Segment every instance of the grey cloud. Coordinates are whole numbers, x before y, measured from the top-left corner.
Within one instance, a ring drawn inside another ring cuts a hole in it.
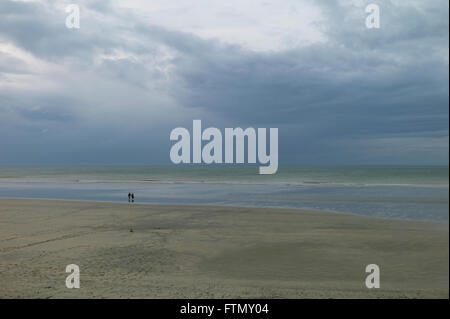
[[[366,30],[363,19],[352,20],[341,29],[349,9],[334,5],[324,5],[331,25],[329,35],[331,41],[291,51],[275,53],[261,53],[249,52],[237,47],[203,41],[199,46],[198,41],[177,40],[182,34],[161,37],[169,45],[181,52],[176,62],[178,81],[174,89],[175,96],[187,106],[208,109],[228,117],[243,120],[249,123],[273,124],[315,122],[318,130],[325,131],[342,126],[342,133],[352,131],[354,135],[403,132],[403,131],[448,130],[448,61],[436,53],[448,49],[448,13],[444,10],[421,10],[394,6],[389,2],[382,2],[387,5],[383,19],[392,21],[392,29],[388,25],[379,30]],[[392,16],[386,12],[395,12]]]
[[[34,121],[54,121],[65,122],[74,121],[75,119],[74,115],[70,111],[62,109],[56,106],[51,106],[47,107],[38,107],[30,109],[17,109],[17,113],[21,116],[27,119]]]
[[[151,82],[179,104],[184,124],[190,122],[195,113],[217,121],[208,123],[215,126],[268,126],[280,128],[280,160],[288,158],[295,162],[325,163],[366,161],[371,156],[376,161],[375,149],[392,152],[392,156],[378,154],[380,161],[425,163],[448,161],[448,145],[448,1],[428,3],[394,5],[392,1],[378,1],[382,9],[382,27],[378,30],[367,30],[364,25],[364,7],[343,6],[338,2],[319,2],[325,19],[320,24],[327,41],[279,52],[254,52],[235,45],[224,44],[218,39],[206,40],[192,34],[148,24],[127,11],[118,11],[108,2],[82,2],[87,10],[92,10],[110,20],[101,21],[89,16],[82,21],[82,28],[75,32],[64,27],[64,16],[38,4],[2,1],[0,5],[0,36],[43,60],[63,66],[65,59],[75,60],[76,64],[68,64],[68,74],[75,65],[95,74],[91,82],[78,85],[98,87],[98,78],[113,82],[111,87],[125,94],[147,96]],[[117,92],[106,93],[104,89],[97,93],[77,99],[68,93],[54,92],[39,99],[34,92],[22,91],[19,99],[13,99],[16,92],[0,91],[0,113],[7,114],[23,127],[29,126],[36,131],[61,131],[63,123],[72,129],[62,136],[50,135],[32,139],[22,131],[16,138],[28,139],[54,153],[53,146],[60,145],[67,153],[59,153],[60,161],[116,161],[133,162],[132,155],[164,162],[167,158],[169,123],[154,128],[142,126],[135,128],[136,123],[124,123],[120,129],[101,117],[90,123],[83,112],[88,107],[112,104]],[[174,54],[164,62],[170,69],[168,75],[150,64],[144,57],[161,56],[160,46],[166,48]],[[26,72],[25,68],[8,67],[13,58],[0,56],[0,72]],[[139,58],[121,57],[97,62],[98,54],[114,54],[115,50],[123,50]],[[143,109],[155,101],[135,98],[127,108]],[[2,130],[13,127],[4,118],[0,120]],[[145,151],[141,145],[150,145],[147,136],[151,136],[152,147]],[[0,144],[21,153],[7,141]],[[397,151],[391,151],[403,143],[409,143]],[[15,114],[8,113],[6,105],[15,110]],[[174,122],[172,127],[179,126],[180,122]],[[41,161],[49,160],[42,154]]]
[[[97,21],[93,18],[89,18],[83,19],[84,27],[76,30],[66,28],[65,21],[67,14],[63,11],[52,10],[48,6],[44,6],[38,3],[3,1],[0,4],[0,35],[20,47],[43,59],[53,61],[67,57],[83,59],[90,61],[94,53],[99,52],[109,52],[112,48],[121,46],[121,38],[110,37],[104,35],[112,31],[108,25],[103,25],[101,21]]]

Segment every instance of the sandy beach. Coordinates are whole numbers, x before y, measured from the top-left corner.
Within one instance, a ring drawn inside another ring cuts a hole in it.
[[[153,205],[45,200],[0,199],[0,298],[264,298],[449,298],[449,242],[448,223],[391,220],[325,212],[290,209],[256,208],[189,205]],[[381,275],[381,289],[369,289],[365,288],[366,264],[379,264]],[[69,264],[76,264],[80,267],[81,289],[67,289],[65,267]]]

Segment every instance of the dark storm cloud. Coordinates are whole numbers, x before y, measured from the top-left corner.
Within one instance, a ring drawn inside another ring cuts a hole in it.
[[[183,124],[192,121],[192,112],[217,120],[207,124],[218,127],[251,125],[280,128],[280,162],[287,158],[293,162],[332,163],[365,162],[369,157],[373,162],[446,163],[448,155],[448,1],[435,1],[431,3],[395,4],[390,1],[377,1],[381,8],[381,29],[365,28],[365,5],[357,7],[332,1],[320,2],[323,19],[318,25],[326,39],[303,47],[262,52],[224,43],[217,39],[203,39],[193,34],[149,24],[128,11],[115,9],[108,1],[86,2],[81,30],[69,30],[64,27],[65,13],[36,3],[1,1],[0,6],[0,37],[42,60],[61,66],[68,60],[68,77],[78,69],[94,76],[71,90],[46,89],[41,95],[30,89],[14,90],[0,89],[0,107],[2,130],[28,127],[41,133],[42,137],[29,139],[49,150],[69,145],[77,154],[58,156],[63,162],[69,158],[82,162],[93,152],[104,150],[95,160],[123,159],[123,152],[150,160],[167,158],[167,131],[181,124],[179,120],[152,128],[131,120],[118,127],[108,121],[108,116],[117,113],[119,117],[127,110],[144,118],[143,110],[154,101],[150,98],[135,99],[137,95],[146,96],[152,87],[178,102]],[[35,70],[15,57],[0,53],[0,81],[3,73],[33,74]],[[116,103],[114,93],[132,100],[121,108],[108,110],[104,116],[92,117],[88,109]],[[144,136],[151,136],[153,151],[143,151]],[[71,129],[60,136],[47,134],[63,129],[59,123],[67,123]],[[99,60],[99,55],[113,55],[122,50],[124,55]],[[376,151],[389,152],[398,149],[391,157],[385,154],[376,157]],[[90,93],[79,97],[74,93],[79,89]],[[17,139],[27,140],[26,133],[18,132]],[[153,110],[148,112],[155,122],[160,122]],[[0,147],[12,147],[9,141],[0,143]],[[102,81],[111,82],[110,93]],[[164,111],[166,105],[156,102],[159,109]]]
[[[444,10],[419,11],[388,6],[383,11],[383,27],[378,30],[369,30],[364,27],[364,15],[345,24],[347,11],[331,4],[327,11],[334,25],[329,25],[331,41],[285,52],[267,53],[249,52],[237,47],[227,46],[212,42],[198,46],[175,40],[166,41],[182,53],[177,60],[177,74],[180,85],[174,89],[178,98],[187,106],[210,109],[225,116],[251,123],[279,125],[285,123],[317,123],[314,128],[320,131],[337,130],[344,134],[378,134],[402,132],[440,131],[448,129],[448,63],[444,55],[448,46],[448,13]],[[389,11],[396,13],[389,15]]]

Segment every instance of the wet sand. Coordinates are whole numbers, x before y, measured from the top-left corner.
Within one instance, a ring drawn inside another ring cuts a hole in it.
[[[155,205],[19,199],[0,199],[0,298],[449,298],[449,242],[448,223],[421,222],[380,219],[344,214],[292,209],[231,207],[192,205]],[[365,267],[369,264],[378,264],[381,271],[381,289],[367,289],[365,285]],[[81,274],[81,289],[68,289],[65,285],[67,264],[78,264]]]

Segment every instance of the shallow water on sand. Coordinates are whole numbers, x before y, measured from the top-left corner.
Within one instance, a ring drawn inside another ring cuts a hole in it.
[[[256,167],[218,167],[190,166],[186,167],[172,166],[163,167],[0,167],[0,197],[19,198],[42,198],[99,201],[127,202],[127,192],[134,192],[137,203],[206,204],[267,207],[307,208],[387,218],[445,221],[449,220],[448,167],[362,167],[312,168],[294,167],[280,168],[280,173],[273,176],[258,176]]]

